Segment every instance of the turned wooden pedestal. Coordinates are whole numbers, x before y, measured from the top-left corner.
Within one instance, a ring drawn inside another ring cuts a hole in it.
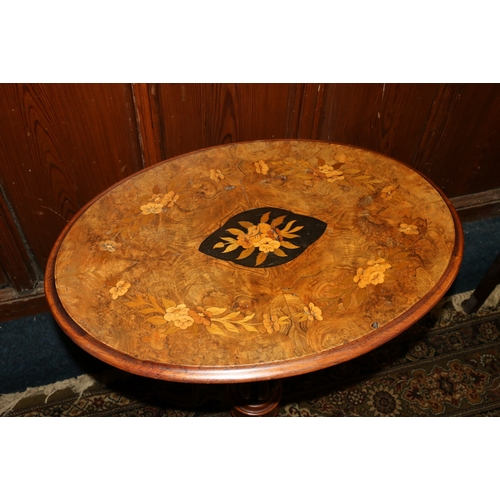
[[[46,270],[46,294],[53,314],[65,332],[86,351],[115,367],[148,377],[170,381],[227,384],[235,415],[276,415],[283,378],[325,368],[359,356],[392,339],[428,312],[444,294],[458,273],[464,240],[456,213],[439,189],[417,172],[395,160],[364,149],[316,141],[275,140],[231,144],[198,151],[165,161],[127,178],[88,203],[66,227],[54,246]]]

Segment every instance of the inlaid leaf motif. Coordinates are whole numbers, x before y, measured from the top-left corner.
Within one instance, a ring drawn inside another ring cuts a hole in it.
[[[207,331],[212,334],[219,335],[224,335],[224,331],[217,325],[212,323],[212,324],[206,327]]]
[[[256,266],[258,266],[264,263],[267,258],[267,256],[268,254],[262,252],[261,251],[257,257],[256,264]]]
[[[209,307],[208,306],[207,311],[215,315],[219,315],[224,313],[226,310],[226,308],[213,307]]]
[[[158,316],[154,316],[154,317],[147,318],[146,320],[156,326],[163,325],[167,323],[167,321],[162,317]]]
[[[300,247],[291,243],[287,241],[283,241],[282,243],[281,241],[281,246],[285,248],[291,249],[295,249]]]
[[[276,255],[278,255],[280,257],[287,257],[287,253],[286,255],[285,252],[279,248],[276,248],[273,253]]]
[[[241,253],[237,258],[237,260],[240,260],[248,257],[254,252],[255,248],[255,247],[252,246],[242,251]]]
[[[276,227],[283,223],[283,222],[286,217],[286,215],[281,215],[283,216],[278,217],[272,221],[271,226],[272,227]]]
[[[201,327],[210,333],[242,340],[254,338],[262,333],[256,326],[263,323],[251,323],[256,313],[244,316],[241,311],[234,311],[227,313],[228,308],[211,306],[206,308],[199,306],[190,307],[184,303],[179,304],[174,301],[162,297],[162,301],[165,308],[161,307],[156,297],[151,294],[146,294],[147,300],[137,293],[137,300],[125,303],[132,308],[141,308],[138,312],[146,316],[145,321],[156,327],[166,327],[156,330],[152,335],[142,338],[144,342],[149,343],[155,348],[162,348],[164,336],[172,333],[186,331],[197,333]]]

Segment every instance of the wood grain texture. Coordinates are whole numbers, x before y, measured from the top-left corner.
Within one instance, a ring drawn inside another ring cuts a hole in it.
[[[432,106],[437,85],[406,84],[326,84],[324,92],[323,103],[317,138],[351,144],[372,149],[412,165],[419,171],[419,166],[413,160],[416,153],[416,146],[425,130],[426,120]]]
[[[162,148],[161,131],[161,123],[158,106],[157,95],[157,84],[133,84],[132,86],[135,109],[144,167],[150,166],[159,162],[165,158]]]
[[[11,209],[3,195],[3,190],[0,189],[0,266],[2,273],[4,286],[10,286],[17,292],[32,289],[36,284],[39,278],[38,272],[34,265],[26,248],[18,226],[11,211]]]
[[[439,84],[432,110],[427,122],[425,132],[413,164],[421,171],[432,178],[450,197],[462,196],[498,188],[500,187],[500,84]]]
[[[160,84],[158,88],[158,98],[162,123],[162,132],[163,150],[167,158],[205,147],[248,140],[297,137],[298,130],[301,125],[301,109],[303,85],[287,84]]]
[[[0,288],[4,288],[7,287],[10,283],[6,275],[0,266]]]
[[[390,158],[363,149],[315,141],[255,141],[212,148],[174,158],[129,178],[92,201],[60,235],[47,266],[46,292],[50,307],[63,329],[85,350],[114,366],[147,376],[169,380],[219,383],[264,380],[304,373],[344,361],[370,350],[396,336],[424,315],[444,294],[456,276],[461,261],[463,239],[456,213],[440,191],[414,170]],[[222,239],[228,246],[213,245],[217,251],[244,253],[251,241],[257,258],[253,268],[218,259],[198,251],[201,243],[232,217],[247,210],[271,206],[326,221],[328,229],[295,259],[264,269],[257,257],[266,252],[287,253],[289,240],[299,245],[307,227],[294,226],[295,221],[263,219],[258,224],[243,225]]]
[[[0,322],[20,318],[25,316],[34,315],[42,313],[50,312],[48,304],[45,296],[43,283],[39,283],[36,287],[24,292],[19,292],[13,288],[9,287],[0,290]],[[24,332],[19,332],[20,336]]]
[[[40,266],[44,267],[50,250],[60,230],[85,203],[108,186],[140,169],[141,162],[130,86],[120,85],[78,84],[1,84],[0,89],[0,180],[19,220],[30,247]]]
[[[166,158],[204,147],[246,140],[281,138],[298,138],[333,141],[369,148],[409,164],[432,180],[450,197],[465,195],[500,187],[500,175],[497,166],[500,162],[500,84],[349,84],[313,83],[307,84],[235,84],[166,84],[158,85],[158,96],[162,150]]]
[[[74,214],[91,198],[111,185],[147,165],[201,148],[255,139],[298,138],[335,141],[367,147],[409,164],[432,180],[449,197],[460,197],[500,188],[500,84],[327,84],[319,83],[293,84],[100,84],[0,84],[0,181],[39,267],[43,268],[57,235]],[[468,217],[498,215],[497,207],[486,205],[479,210],[460,210]],[[5,272],[16,273],[9,265]]]
[[[278,413],[280,400],[282,393],[282,384],[281,380],[273,380],[267,381],[238,384],[232,384],[228,386],[228,397],[231,404],[231,415],[234,417],[275,417]]]

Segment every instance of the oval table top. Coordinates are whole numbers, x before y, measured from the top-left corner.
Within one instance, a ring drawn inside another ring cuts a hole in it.
[[[274,140],[230,144],[201,150],[162,162],[126,178],[91,201],[71,221],[56,242],[47,266],[46,293],[50,308],[63,330],[83,349],[111,365],[139,375],[173,381],[212,383],[257,381],[302,374],[343,362],[369,351],[398,335],[429,311],[445,293],[457,275],[462,258],[463,234],[455,210],[440,190],[412,168],[378,153],[341,144],[303,140]]]

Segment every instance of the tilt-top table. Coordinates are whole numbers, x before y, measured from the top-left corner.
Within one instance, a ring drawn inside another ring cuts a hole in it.
[[[327,142],[296,140],[274,140],[230,144],[197,151],[159,163],[119,182],[86,205],[65,228],[55,245],[47,264],[46,293],[52,313],[62,328],[81,348],[103,361],[128,372],[152,378],[178,382],[228,384],[234,415],[276,415],[281,392],[280,379],[325,368],[364,354],[400,334],[430,310],[444,294],[457,275],[462,258],[463,236],[455,210],[439,189],[414,170],[393,159],[368,150]]]

